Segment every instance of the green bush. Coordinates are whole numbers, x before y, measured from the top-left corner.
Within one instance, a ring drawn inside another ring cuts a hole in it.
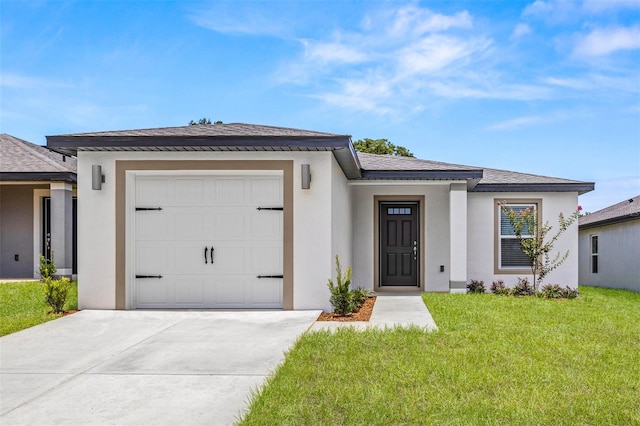
[[[529,282],[527,278],[518,278],[518,282],[515,287],[511,290],[511,294],[515,296],[532,296],[536,294],[533,286]]]
[[[52,313],[55,314],[63,313],[65,304],[70,290],[71,290],[71,284],[69,279],[65,277],[58,280],[53,280],[49,277],[44,280],[43,289],[46,302],[52,309]]]
[[[486,289],[485,288],[484,281],[472,280],[471,280],[469,284],[467,286],[467,293],[477,294],[481,293],[485,293]]]
[[[51,255],[50,259],[46,259],[44,255],[40,254],[39,259],[40,260],[39,267],[39,272],[41,279],[43,282],[47,279],[52,279],[55,273],[56,273],[57,269],[54,263],[54,252],[55,251],[51,250]]]
[[[490,290],[493,294],[500,295],[510,295],[510,289],[505,285],[503,280],[496,280],[498,281],[493,281]]]
[[[334,312],[343,316],[355,311],[358,306],[357,305],[354,299],[354,293],[350,288],[352,276],[352,271],[350,267],[347,268],[346,275],[343,275],[338,257],[336,254],[336,269],[337,273],[335,285],[332,279],[328,279],[328,286],[331,293],[330,302],[334,308]]]
[[[356,304],[356,309],[354,310],[358,311],[359,309],[366,300],[370,297],[371,297],[371,292],[361,287],[359,287],[352,291],[354,303]]]
[[[557,299],[564,298],[564,292],[562,288],[557,284],[548,284],[543,286],[539,292],[538,291],[538,296],[542,298],[551,299]]]

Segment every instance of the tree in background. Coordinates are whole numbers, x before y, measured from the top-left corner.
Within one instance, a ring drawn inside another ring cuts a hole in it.
[[[203,117],[196,122],[196,121],[192,120],[187,124],[192,125],[204,125],[219,124],[223,124],[223,122],[221,121],[217,121],[214,123],[212,123],[212,122],[209,118]]]
[[[365,139],[360,139],[354,142],[354,148],[359,152],[383,155],[389,155],[409,157],[415,157],[407,148],[401,146],[397,146],[389,141],[388,139],[377,139],[363,138]]]

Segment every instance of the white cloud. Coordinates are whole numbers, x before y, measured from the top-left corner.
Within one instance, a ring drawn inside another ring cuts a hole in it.
[[[573,55],[580,57],[603,56],[622,50],[631,50],[640,49],[640,26],[627,28],[621,27],[602,29],[597,29],[586,35],[579,37],[573,51]]]
[[[528,127],[533,125],[540,124],[546,120],[539,116],[524,116],[507,120],[493,124],[488,127],[489,130],[510,130],[523,127]]]
[[[449,16],[433,12],[428,9],[410,5],[400,8],[393,13],[391,25],[387,26],[387,34],[395,37],[414,36],[419,36],[430,33],[445,31],[454,28],[468,29],[472,27],[473,23],[470,14],[465,10]]]
[[[279,37],[283,37],[290,33],[290,26],[284,22],[276,11],[263,8],[252,8],[249,3],[234,2],[230,3],[223,2],[210,5],[206,10],[199,10],[193,13],[188,17],[197,25],[219,33],[228,34],[265,35]]]
[[[531,29],[528,24],[524,23],[518,23],[514,29],[511,37],[517,39],[522,37],[531,33]]]
[[[312,42],[304,40],[301,42],[305,47],[305,56],[307,60],[322,63],[330,63],[334,62],[341,63],[358,63],[364,61],[368,56],[360,49],[337,42]]]
[[[24,75],[9,73],[3,71],[0,75],[0,87],[19,89],[31,89],[54,88],[61,88],[70,87],[70,85],[65,83],[38,77],[33,77]]]
[[[631,9],[640,9],[640,3],[636,0],[583,0],[583,9],[590,13],[599,13],[608,10]]]

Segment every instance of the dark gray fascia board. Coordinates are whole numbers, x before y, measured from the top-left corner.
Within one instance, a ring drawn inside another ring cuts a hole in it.
[[[590,223],[583,225],[579,225],[579,230],[591,229],[592,228],[609,225],[619,223],[635,220],[640,220],[640,213],[632,213],[624,216],[620,216],[613,218],[606,219],[595,222]]]
[[[393,171],[387,170],[362,170],[362,179],[376,180],[383,179],[396,180],[400,179],[433,180],[466,180],[481,179],[483,176],[483,170],[442,170],[438,171],[422,170],[397,170]]]
[[[218,148],[233,147],[248,150],[267,147],[274,148],[286,148],[292,150],[299,150],[319,148],[333,151],[337,161],[348,179],[359,179],[361,175],[359,162],[349,136],[310,137],[259,137],[251,138],[228,136],[202,137],[167,137],[135,136],[131,137],[97,136],[89,136],[85,137],[60,135],[62,136],[47,136],[47,147],[54,151],[69,155],[77,155],[78,149],[87,148],[103,148],[111,150],[115,148],[136,148],[189,147],[196,148],[201,147]]]
[[[0,181],[63,181],[73,183],[77,183],[77,174],[72,172],[0,172]]]
[[[315,147],[334,148],[347,147],[350,138],[344,136],[334,137],[261,137],[249,138],[245,137],[223,136],[204,137],[200,136],[192,137],[187,136],[183,137],[175,136],[168,137],[148,136],[62,136],[47,136],[47,147],[54,151],[61,152],[67,151],[75,152],[79,149],[86,148],[112,148],[125,147],[129,148],[160,147],[175,147],[179,146],[198,147],[226,147],[230,146],[245,147],[286,147],[290,148],[301,147]]]
[[[485,184],[479,183],[471,192],[577,192],[581,195],[594,190],[595,184],[590,182],[581,182],[577,183],[557,183],[535,184]]]

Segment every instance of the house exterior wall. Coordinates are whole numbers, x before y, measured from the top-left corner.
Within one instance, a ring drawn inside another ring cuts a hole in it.
[[[526,199],[541,199],[542,223],[548,221],[553,228],[550,233],[553,234],[558,228],[558,215],[562,212],[566,218],[576,210],[578,203],[578,194],[574,192],[521,192],[477,193],[469,192],[468,197],[468,237],[467,251],[468,279],[483,280],[488,290],[493,280],[503,280],[507,286],[515,286],[518,277],[522,278],[526,277],[532,282],[532,273],[498,273],[494,270],[496,237],[495,220],[496,214],[495,203],[503,200]],[[558,284],[575,288],[578,284],[578,227],[577,221],[564,232],[555,244],[552,256],[558,253],[563,253],[569,250],[569,256],[561,266],[547,276],[542,284]]]
[[[640,291],[640,246],[640,219],[590,228],[579,230],[579,281],[581,285],[625,289]],[[598,235],[598,273],[591,273],[591,235]]]
[[[44,187],[40,186],[18,184],[20,185],[0,185],[0,278],[33,278],[37,268],[35,264],[33,255],[34,251],[34,208],[33,193],[35,189]],[[18,255],[18,261],[15,260],[15,255]]]
[[[82,200],[78,206],[78,285],[79,309],[116,309],[116,218],[115,203],[116,195],[115,180],[117,160],[157,161],[162,160],[178,161],[183,160],[223,160],[250,161],[293,160],[293,210],[294,232],[293,253],[294,269],[293,309],[329,308],[326,280],[334,274],[333,259],[333,249],[350,252],[348,240],[349,228],[348,220],[332,231],[332,202],[343,200],[347,197],[346,181],[336,173],[335,162],[332,152],[78,152],[78,197]],[[101,191],[91,190],[91,168],[93,164],[101,165],[105,180]],[[301,164],[310,164],[312,176],[311,189],[301,190]],[[349,216],[349,210],[345,207],[344,214]],[[341,217],[340,209],[336,214]]]
[[[420,181],[404,181],[400,184],[396,181],[363,181],[350,184],[353,203],[353,284],[373,291],[375,270],[374,260],[375,256],[375,221],[374,217],[377,207],[374,200],[375,196],[424,196],[424,204],[421,214],[424,220],[424,228],[420,232],[424,249],[419,257],[424,269],[424,280],[422,284],[424,291],[449,291],[449,254],[450,246],[449,223],[449,186],[451,182],[445,181],[430,182]],[[445,272],[440,272],[440,265],[445,265]]]

